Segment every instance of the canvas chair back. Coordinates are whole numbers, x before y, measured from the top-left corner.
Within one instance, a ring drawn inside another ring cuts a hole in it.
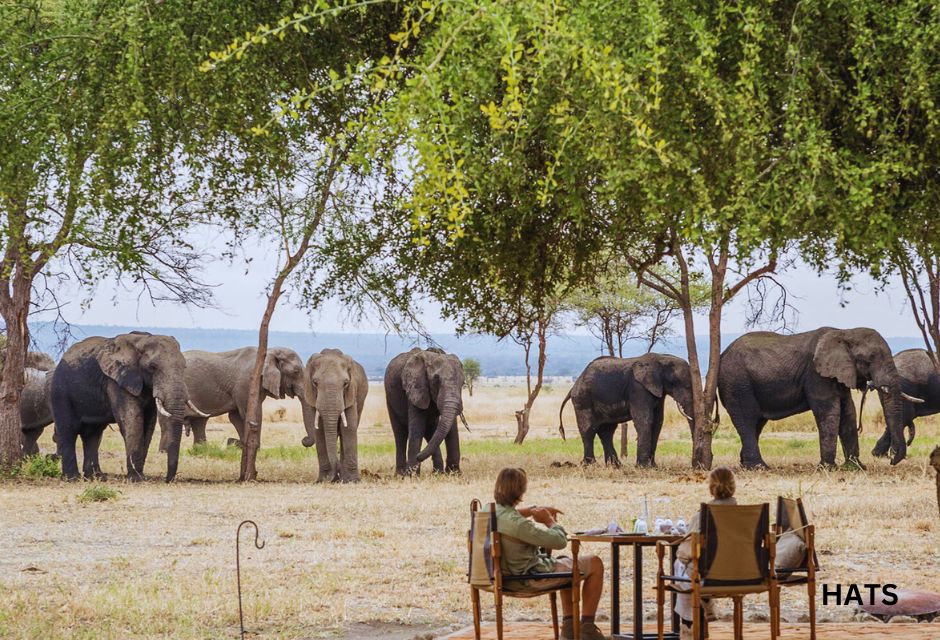
[[[765,503],[756,505],[717,505],[701,504],[700,527],[702,534],[702,548],[699,566],[704,586],[725,586],[759,584],[766,582],[770,576],[769,553],[766,542],[769,531],[769,505]]]
[[[803,504],[800,498],[795,499],[778,496],[777,505],[776,523],[781,533],[792,530],[805,544],[807,541],[807,533],[806,526],[810,524]],[[819,562],[814,550],[813,558],[816,569],[819,570]],[[805,557],[799,568],[805,568],[807,562]]]
[[[491,504],[490,511],[480,511],[480,501],[474,499],[471,503],[471,521],[468,536],[469,559],[468,582],[474,587],[490,587],[494,581],[494,560],[492,550],[496,514]]]

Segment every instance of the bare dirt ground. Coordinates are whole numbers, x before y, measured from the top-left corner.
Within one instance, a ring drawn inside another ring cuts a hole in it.
[[[656,470],[638,470],[632,467],[632,449],[625,469],[552,467],[552,462],[578,462],[582,451],[569,405],[566,415],[567,443],[556,437],[557,411],[566,389],[550,389],[538,400],[529,437],[523,446],[512,445],[513,411],[522,405],[520,389],[483,386],[465,401],[473,433],[462,432],[462,476],[394,478],[394,454],[380,385],[373,385],[362,421],[360,459],[365,481],[358,485],[316,485],[316,452],[300,446],[299,408],[289,402],[267,404],[259,483],[236,484],[239,451],[222,446],[235,430],[221,420],[210,424],[209,439],[215,446],[182,458],[178,483],[163,484],[164,458],[154,446],[146,469],[153,481],[133,485],[122,482],[123,444],[117,432],[106,433],[101,462],[119,496],[106,502],[82,502],[78,498],[91,484],[29,479],[0,483],[0,638],[214,638],[238,636],[234,538],[238,522],[251,517],[260,527],[265,549],[255,551],[243,529],[242,558],[245,622],[252,638],[434,638],[470,623],[469,600],[465,580],[467,511],[471,498],[489,499],[496,472],[505,465],[523,466],[530,475],[529,501],[560,506],[569,531],[629,520],[639,512],[642,496],[648,496],[655,515],[688,517],[706,496],[703,475],[689,471],[689,432],[674,411],[669,412]],[[824,583],[894,583],[902,587],[940,591],[940,531],[933,476],[925,462],[940,433],[937,422],[922,419],[910,458],[896,468],[867,454],[884,423],[870,402],[862,450],[868,471],[817,471],[818,444],[808,415],[771,425],[761,444],[773,471],[738,473],[738,495],[741,502],[772,501],[778,495],[802,495],[818,528]],[[736,467],[738,440],[726,418],[715,442],[716,463]],[[545,619],[546,603],[515,600],[506,606],[507,619]],[[807,609],[795,589],[784,593],[784,618],[798,621]],[[820,607],[820,620],[850,620],[852,608]],[[748,616],[759,616],[764,602],[754,597]],[[606,596],[599,611],[602,619],[610,614]],[[46,433],[40,445],[52,451],[51,434]],[[493,612],[490,599],[483,599],[486,616]],[[624,589],[633,580],[625,564]]]

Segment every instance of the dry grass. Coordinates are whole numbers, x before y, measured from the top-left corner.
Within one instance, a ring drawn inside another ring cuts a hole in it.
[[[642,496],[648,495],[657,514],[687,517],[706,495],[701,476],[686,469],[690,448],[687,429],[674,411],[669,414],[657,470],[553,468],[552,461],[579,461],[580,441],[556,436],[557,408],[567,388],[550,389],[537,403],[528,442],[518,448],[507,441],[515,429],[512,412],[522,403],[519,389],[480,387],[465,405],[474,433],[462,433],[463,476],[397,480],[392,475],[394,454],[380,386],[374,385],[364,413],[360,455],[365,481],[356,486],[314,485],[316,450],[302,448],[298,410],[289,403],[272,403],[265,412],[285,408],[284,421],[266,425],[258,484],[241,485],[231,482],[238,472],[238,452],[216,445],[199,455],[185,454],[180,464],[180,481],[170,486],[158,481],[129,485],[113,479],[107,484],[120,488],[120,498],[100,503],[78,500],[88,485],[48,479],[6,482],[0,491],[0,638],[212,638],[237,636],[233,541],[237,522],[248,517],[258,521],[267,546],[258,552],[246,541],[242,554],[246,625],[263,638],[343,637],[341,630],[357,629],[350,637],[410,638],[418,631],[469,623],[469,599],[463,576],[468,502],[472,497],[488,498],[496,471],[506,465],[524,466],[530,474],[529,500],[561,507],[570,530],[627,520],[637,513]],[[868,472],[817,471],[818,447],[808,415],[785,421],[789,431],[766,434],[761,443],[774,472],[739,472],[738,494],[744,502],[771,500],[778,494],[802,495],[818,525],[825,582],[892,582],[904,587],[936,589],[940,566],[940,530],[932,475],[925,457],[940,435],[937,420],[922,420],[911,458],[895,469],[865,454]],[[108,473],[122,473],[123,447],[118,433],[106,433],[101,464]],[[728,425],[716,438],[716,463],[735,466],[739,440]],[[506,610],[509,619],[544,616],[545,602],[511,602]],[[210,425],[209,440],[217,444],[234,435],[233,427],[217,422]],[[154,477],[162,473],[163,461],[154,445],[147,471]],[[869,451],[876,435],[873,420],[869,420],[862,453]],[[851,611],[829,607],[821,618],[845,618]],[[576,433],[570,407],[566,416],[569,434]],[[797,595],[788,591],[784,604],[792,609]],[[47,433],[40,444],[47,450],[53,445]]]

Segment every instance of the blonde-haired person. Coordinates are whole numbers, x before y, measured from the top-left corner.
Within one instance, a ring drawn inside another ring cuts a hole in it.
[[[728,467],[720,466],[710,472],[708,478],[708,487],[712,500],[707,504],[716,505],[736,505],[737,501],[734,496],[736,488],[734,473]],[[680,640],[692,639],[691,621],[692,617],[692,599],[689,593],[678,593],[675,609],[682,622],[680,626]],[[678,576],[691,576],[691,540],[688,536],[680,545],[677,550],[677,556],[674,567],[674,573]],[[689,522],[689,533],[700,531],[700,515],[698,511],[686,521]],[[704,614],[708,620],[715,620],[710,599],[704,599],[703,604]],[[676,583],[678,587],[684,583]]]
[[[573,570],[573,560],[567,556],[551,557],[539,549],[561,550],[567,547],[567,533],[556,520],[561,511],[557,508],[546,506],[519,507],[527,488],[527,475],[522,468],[504,468],[498,474],[494,490],[494,499],[496,504],[497,528],[501,535],[501,570],[508,575],[533,574],[536,580],[539,573],[564,572]],[[595,623],[595,614],[603,591],[604,567],[600,558],[591,554],[581,554],[577,560],[582,581],[581,596],[581,636],[583,640],[604,640],[605,637]],[[563,590],[562,595],[563,622],[560,636],[567,640],[573,639],[573,616],[570,590]],[[546,588],[558,582],[544,579],[540,582],[529,581],[529,586]],[[511,588],[518,583],[512,582],[506,588]],[[522,589],[528,585],[518,585]]]

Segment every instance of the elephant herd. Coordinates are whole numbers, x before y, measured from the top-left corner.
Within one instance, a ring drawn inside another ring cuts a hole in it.
[[[206,424],[210,417],[226,415],[242,440],[246,432],[248,395],[257,351],[253,346],[224,352],[182,351],[175,338],[138,331],[109,338],[90,337],[70,347],[57,365],[47,354],[29,352],[20,402],[23,453],[28,456],[39,453],[37,442],[45,427],[55,423],[54,440],[66,479],[102,477],[98,451],[105,427],[117,423],[125,444],[127,478],[141,481],[147,456],[157,422],[161,428],[160,450],[167,452],[167,482],[176,477],[183,431],[191,432],[195,443],[206,442]],[[326,349],[310,357],[305,365],[294,350],[276,347],[267,349],[262,375],[263,397],[299,399],[306,434],[301,444],[317,448],[320,482],[358,482],[357,432],[369,386],[364,367],[338,349]],[[456,419],[463,416],[462,398],[463,370],[458,358],[439,349],[413,349],[392,359],[385,376],[386,397],[396,444],[396,471],[402,475],[419,472],[420,462],[432,456],[435,471],[459,472],[460,455]],[[81,437],[83,457],[80,475],[75,444]],[[440,452],[442,442],[448,448],[446,469]]]
[[[105,427],[116,422],[125,442],[127,477],[140,481],[156,424],[161,426],[160,450],[167,453],[167,482],[176,476],[183,431],[204,443],[207,419],[226,414],[241,438],[245,436],[248,396],[257,350],[252,346],[225,352],[183,351],[173,337],[134,331],[111,338],[89,337],[68,349],[58,364],[45,354],[29,352],[20,404],[23,454],[38,454],[37,440],[45,427],[54,422],[57,451],[65,478],[80,477],[75,446],[81,437],[83,453],[82,476],[101,476],[98,451]],[[819,432],[821,465],[834,466],[838,441],[846,461],[861,466],[858,434],[861,430],[850,390],[869,390],[878,391],[887,427],[871,453],[876,456],[890,455],[892,465],[901,462],[914,435],[914,418],[940,412],[940,379],[927,352],[913,348],[893,356],[887,343],[873,328],[837,329],[826,327],[796,335],[753,331],[734,340],[721,355],[717,394],[741,439],[740,463],[746,468],[766,467],[758,443],[765,423],[811,410]],[[618,424],[632,421],[637,434],[637,465],[654,467],[666,396],[672,397],[692,430],[692,376],[687,361],[672,355],[650,353],[634,358],[599,357],[586,366],[561,404],[572,402],[583,445],[583,463],[595,463],[594,438],[599,435],[606,464],[621,465],[612,440]],[[324,349],[303,363],[297,352],[276,346],[267,350],[262,376],[263,397],[299,399],[303,411],[304,446],[317,446],[318,482],[358,482],[357,432],[369,386],[364,367],[338,349]],[[431,457],[435,472],[460,472],[459,417],[463,422],[463,368],[458,357],[435,348],[416,348],[392,358],[385,371],[384,386],[396,453],[396,471],[400,476],[419,472],[421,462]]]
[[[890,455],[892,465],[903,460],[914,433],[914,418],[940,412],[940,377],[925,350],[911,349],[893,356],[886,341],[877,331],[868,328],[838,329],[826,327],[807,332],[787,335],[770,332],[752,332],[736,338],[720,356],[717,394],[741,439],[740,464],[746,468],[765,468],[758,441],[768,420],[777,420],[807,411],[812,411],[820,438],[820,465],[834,467],[838,440],[846,461],[864,468],[859,458],[859,434],[861,427],[851,395],[853,389],[867,391],[876,389],[883,407],[886,429],[871,453],[876,456]],[[590,363],[577,379],[561,407],[571,399],[584,448],[583,463],[594,463],[594,438],[599,435],[607,464],[621,464],[613,447],[613,435],[618,423],[633,422],[637,433],[637,465],[654,466],[658,438],[662,427],[665,395],[670,395],[692,428],[692,403],[691,376],[688,362],[673,356],[650,353],[636,358],[601,357]],[[904,428],[910,429],[910,437],[905,441]]]

